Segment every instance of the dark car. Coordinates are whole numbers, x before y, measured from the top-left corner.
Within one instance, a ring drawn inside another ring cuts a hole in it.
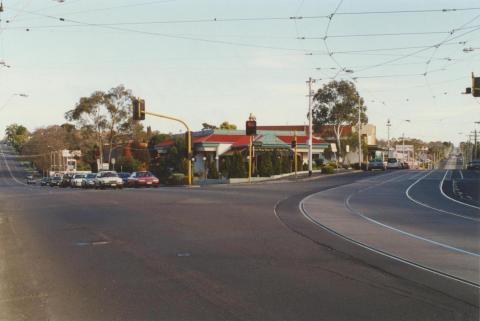
[[[410,166],[408,162],[402,162],[402,168],[405,169],[410,169]]]
[[[480,160],[474,160],[470,162],[467,165],[467,170],[480,170]]]
[[[60,185],[62,181],[62,177],[58,176],[55,176],[50,178],[49,185],[52,187],[56,186],[60,186]]]
[[[50,179],[49,177],[45,177],[41,179],[40,184],[42,186],[48,186],[50,183]]]
[[[383,161],[384,160],[373,159],[369,161],[366,166],[366,170],[370,171],[375,170],[380,170],[385,171],[386,169],[386,167]]]
[[[141,171],[139,172],[134,172],[128,179],[128,186],[133,187],[143,187],[141,186],[150,187],[148,186],[158,187],[159,185],[159,179],[152,174],[151,172],[145,171]]]
[[[73,179],[74,175],[75,174],[65,174],[63,177],[61,182],[59,186],[62,187],[70,187],[71,185],[71,180]]]
[[[82,185],[81,183],[82,188],[94,188],[95,186],[95,179],[97,175],[96,173],[88,173],[85,178],[82,181]]]
[[[125,186],[128,184],[128,179],[131,175],[131,173],[125,172],[122,172],[118,173],[118,176],[122,179]]]

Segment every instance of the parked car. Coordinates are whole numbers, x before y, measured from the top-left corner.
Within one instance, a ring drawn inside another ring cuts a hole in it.
[[[383,160],[373,159],[367,163],[366,168],[367,171],[371,171],[376,169],[384,171],[386,170],[385,164],[384,164]]]
[[[115,188],[119,188],[119,189],[123,188],[123,181],[118,175],[116,171],[103,171],[98,173],[95,179],[95,188],[98,189],[98,188],[103,189],[109,187]]]
[[[408,162],[402,162],[401,164],[403,169],[410,169],[410,166]]]
[[[82,184],[83,180],[86,176],[86,174],[76,174],[71,178],[70,182],[70,186],[73,188],[78,187],[82,187]]]
[[[89,173],[91,174],[86,174],[86,175],[83,179],[81,184],[82,188],[94,188],[95,186],[95,180],[97,176],[97,174],[95,173]]]
[[[131,175],[131,173],[126,172],[122,172],[118,173],[118,175],[121,179],[122,178],[124,185],[125,187],[128,183],[128,179]]]
[[[53,176],[55,177],[51,177],[51,179],[49,181],[49,185],[52,187],[56,186],[60,186],[60,185],[62,181],[62,177],[58,176]]]
[[[480,160],[474,160],[470,162],[467,165],[467,170],[480,170]]]
[[[27,175],[26,179],[26,183],[30,185],[32,185],[36,184],[36,181],[33,175]]]
[[[50,177],[43,177],[40,181],[40,185],[43,186],[49,186],[50,184]]]
[[[398,159],[394,158],[388,158],[387,163],[387,169],[400,169],[402,168],[402,164],[401,163]]]
[[[128,186],[133,187],[140,187],[144,186],[148,187],[149,186],[158,187],[159,185],[159,179],[152,174],[151,172],[145,171],[141,171],[139,172],[134,172],[128,179]]]
[[[74,175],[73,173],[68,173],[63,175],[62,180],[59,186],[64,188],[66,187],[70,187],[71,185],[71,181]]]

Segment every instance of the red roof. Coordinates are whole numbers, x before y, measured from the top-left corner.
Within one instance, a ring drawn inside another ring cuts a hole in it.
[[[284,142],[288,144],[292,144],[291,143],[294,138],[294,136],[277,136],[277,138]],[[308,136],[296,136],[297,144],[307,144],[308,140]],[[320,139],[313,137],[312,141],[314,145],[315,144],[325,144],[326,142]]]

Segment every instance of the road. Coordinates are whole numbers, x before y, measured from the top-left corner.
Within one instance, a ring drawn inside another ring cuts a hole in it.
[[[212,186],[199,188],[125,189],[121,191],[73,190],[23,185],[23,171],[5,146],[0,146],[3,151],[0,160],[0,320],[420,320],[479,320],[478,256],[479,213],[474,204],[463,205],[461,196],[470,195],[474,203],[476,196],[467,185],[462,194],[445,186],[461,181],[459,170],[373,172],[353,173],[296,182],[284,181],[247,185]],[[464,177],[478,178],[478,174],[463,172]]]

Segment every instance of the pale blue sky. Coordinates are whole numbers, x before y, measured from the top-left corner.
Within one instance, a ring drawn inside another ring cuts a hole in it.
[[[252,1],[202,0],[67,0],[63,3],[51,0],[3,0],[5,11],[1,14],[0,59],[12,68],[0,67],[0,107],[13,93],[26,92],[30,98],[13,97],[0,113],[0,129],[12,122],[22,123],[31,129],[64,121],[63,114],[74,106],[79,97],[88,95],[98,89],[105,90],[122,83],[145,99],[150,110],[173,115],[185,119],[196,130],[205,122],[217,124],[227,119],[241,127],[251,111],[261,124],[302,124],[306,122],[307,103],[305,82],[308,77],[321,78],[315,88],[337,74],[337,80],[358,77],[357,86],[367,102],[370,122],[376,125],[378,137],[386,137],[386,122],[389,117],[392,121],[391,136],[398,137],[402,134],[427,140],[448,140],[457,142],[464,137],[457,133],[474,129],[473,121],[480,121],[480,100],[459,93],[470,84],[470,73],[475,70],[480,76],[480,3],[476,1],[372,1],[344,0],[331,21],[328,33],[327,44],[336,62],[327,54],[323,39],[329,19],[322,17],[333,13],[340,1],[298,0]],[[474,8],[465,11],[350,15],[341,13],[351,12],[438,9],[447,8]],[[182,127],[160,119],[149,119],[145,122],[157,130],[178,132]],[[343,37],[338,36],[380,33],[414,33],[429,32],[425,34]],[[338,73],[339,66],[354,70],[352,74]],[[364,51],[376,48],[412,48],[381,51]],[[462,52],[465,47],[479,48],[469,53]],[[422,48],[446,41],[438,48]],[[282,19],[299,15],[305,19]],[[392,63],[374,66],[398,58]],[[221,21],[238,18],[246,20]]]

